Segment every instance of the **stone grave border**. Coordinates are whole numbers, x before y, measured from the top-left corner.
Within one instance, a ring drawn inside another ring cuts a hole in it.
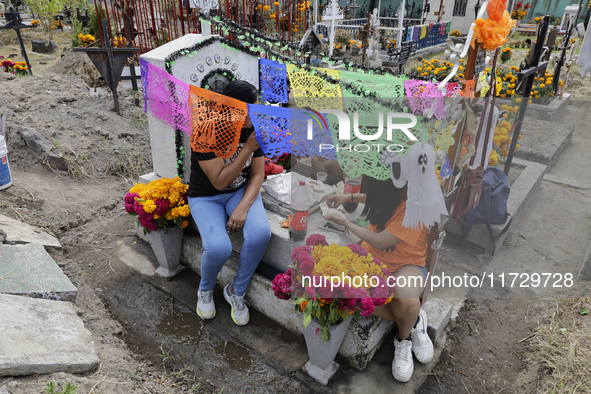
[[[499,249],[509,234],[511,229],[519,218],[521,213],[534,193],[539,189],[545,173],[547,166],[542,164],[521,159],[515,157],[511,165],[515,167],[524,169],[511,186],[507,207],[509,215],[507,222],[503,224],[492,224],[493,236],[498,237],[494,243],[494,246],[485,224],[474,224],[470,232],[465,238],[469,242],[484,247],[487,253],[491,253],[493,246]],[[459,237],[463,237],[463,228],[464,220],[461,218],[456,220],[450,219],[446,224],[445,230],[454,235]]]

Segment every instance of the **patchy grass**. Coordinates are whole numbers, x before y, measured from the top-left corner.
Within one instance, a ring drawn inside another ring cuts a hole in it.
[[[110,164],[106,171],[107,175],[112,175],[117,176],[131,182],[135,182],[140,175],[150,172],[151,164],[151,160],[145,158],[144,156],[140,155],[134,151],[126,150],[120,154],[118,160]]]
[[[530,356],[530,361],[536,362],[543,368],[539,372],[539,379],[538,392],[550,394],[561,393],[591,393],[591,335],[591,298],[557,300],[556,310],[551,317],[549,322],[542,324],[534,334],[526,339],[531,339],[530,345],[532,352]]]
[[[48,160],[48,156],[51,151],[55,149],[58,153],[65,161],[67,165],[67,171],[70,176],[76,180],[91,178],[89,173],[90,169],[85,168],[90,164],[85,152],[79,155],[72,149],[68,147],[62,149],[58,149],[60,145],[54,142],[54,147],[45,153],[42,162],[45,165],[58,176],[62,176],[62,172],[59,171],[50,164]]]

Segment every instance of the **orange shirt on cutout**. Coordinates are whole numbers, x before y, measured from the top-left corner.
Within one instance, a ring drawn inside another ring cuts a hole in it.
[[[394,272],[407,265],[425,266],[426,260],[426,245],[429,229],[421,224],[421,230],[415,230],[401,226],[405,215],[406,202],[403,201],[395,211],[392,218],[386,224],[385,231],[388,231],[402,241],[385,250],[379,250],[372,245],[364,241],[360,245],[385,264],[390,272]],[[370,225],[369,230],[375,232],[379,232],[375,225]]]

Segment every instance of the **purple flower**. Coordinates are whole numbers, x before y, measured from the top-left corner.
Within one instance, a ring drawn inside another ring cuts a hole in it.
[[[361,301],[361,306],[362,310],[360,315],[366,317],[372,314],[375,309],[373,300],[370,298],[362,298]]]
[[[151,231],[158,231],[158,226],[157,222],[152,219],[147,218],[143,217],[140,217],[140,225],[145,228]]]
[[[135,198],[140,196],[136,193],[127,193],[125,197],[125,208],[126,212],[130,214],[135,213],[135,207],[134,202],[135,204]]]
[[[324,236],[319,234],[312,234],[306,241],[306,245],[309,246],[313,246],[320,245],[327,246],[328,244]]]
[[[343,296],[346,298],[357,298],[357,289],[353,287],[345,285],[343,288]]]
[[[145,213],[145,212],[142,205],[136,200],[133,203],[135,213],[141,216],[142,213],[146,214]]]
[[[345,303],[348,308],[352,308],[356,306],[358,302],[358,299],[356,298],[346,298],[345,301]]]
[[[278,274],[274,279],[272,283],[272,288],[276,297],[280,299],[287,300],[290,298],[291,290],[291,268],[284,274]]]
[[[125,203],[128,204],[133,204],[135,200],[136,197],[139,197],[139,194],[137,193],[127,193],[125,197]]]
[[[346,246],[351,249],[354,253],[358,255],[358,256],[365,257],[369,254],[368,253],[364,248],[357,244],[350,244]]]
[[[319,327],[317,327],[315,331],[315,336],[319,336],[318,335],[320,332],[321,328]]]
[[[370,291],[371,296],[373,300],[374,306],[378,307],[384,305],[387,300],[389,296],[389,292],[387,288],[383,287],[376,287]]]
[[[308,254],[308,256],[311,252],[311,248],[308,246],[299,246],[294,248],[291,254],[291,258],[295,263],[299,263],[298,259],[297,261],[297,256],[298,256],[300,252],[304,252]]]
[[[155,211],[154,212],[155,214],[161,217],[165,216],[167,211],[169,207],[169,200],[157,199],[155,203],[157,207]]]
[[[312,272],[315,266],[314,260],[310,257],[309,257],[300,262],[300,271],[304,276],[308,276],[312,275]]]
[[[328,303],[332,302],[332,297],[333,299],[334,295],[331,291],[330,287],[320,287],[318,290],[320,297],[326,300],[327,304]]]
[[[311,298],[314,300],[316,299],[315,290],[313,286],[307,286],[305,292],[307,297]]]

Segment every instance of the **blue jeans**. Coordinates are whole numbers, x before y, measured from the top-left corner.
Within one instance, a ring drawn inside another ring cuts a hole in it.
[[[232,253],[232,245],[226,227],[228,219],[243,197],[246,185],[235,192],[206,197],[189,197],[188,201],[191,213],[196,223],[200,233],[204,250],[201,261],[201,278],[200,287],[201,291],[212,290],[215,286],[217,276]],[[238,271],[233,281],[234,293],[242,297],[264,253],[271,236],[271,230],[259,193],[249,210],[242,230],[244,239],[239,258]]]

